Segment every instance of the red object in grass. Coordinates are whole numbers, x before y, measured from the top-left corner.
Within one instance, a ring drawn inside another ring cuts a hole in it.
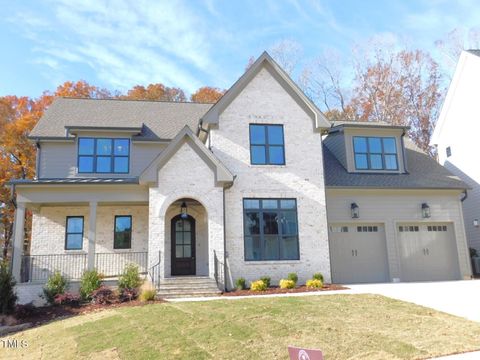
[[[288,348],[289,356],[291,360],[323,360],[323,355],[321,351],[322,350],[314,349],[306,349],[290,346]]]

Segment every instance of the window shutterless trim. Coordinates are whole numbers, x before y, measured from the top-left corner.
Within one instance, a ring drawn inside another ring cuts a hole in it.
[[[284,128],[283,124],[267,124],[249,123],[249,132],[250,154],[250,165],[276,165],[281,166],[286,164],[285,147],[285,139]],[[281,127],[282,131],[282,144],[269,144],[268,139],[268,127]],[[260,144],[252,144],[251,132],[252,126],[263,127],[265,135],[264,143]],[[259,163],[254,163],[252,157],[252,146],[263,146],[265,149],[265,162]],[[269,151],[270,147],[277,147],[282,148],[283,159],[283,163],[270,163],[270,153]]]
[[[115,215],[114,219],[114,223],[113,226],[114,226],[113,231],[114,236],[113,239],[113,249],[130,249],[132,248],[132,244],[133,224],[133,219],[131,215]],[[115,240],[116,230],[116,224],[117,218],[128,218],[126,217],[130,218],[130,237],[129,246],[127,247],[120,247],[116,246]]]
[[[84,228],[84,216],[68,216],[66,217],[65,230],[65,240],[64,249],[67,250],[82,250],[83,248]],[[81,218],[82,220],[82,229],[81,233],[77,232],[68,233],[68,220],[74,218]],[[79,248],[68,248],[68,235],[79,235],[77,234],[81,234],[81,247]]]
[[[130,171],[130,154],[131,140],[128,138],[107,138],[101,137],[97,138],[91,137],[79,137],[77,143],[77,173],[81,173],[90,174],[94,173],[101,174],[128,174]],[[110,140],[112,145],[110,155],[101,155],[97,154],[97,144],[98,140]],[[93,155],[80,155],[80,141],[81,139],[93,140]],[[115,140],[124,140],[128,141],[128,155],[115,155]],[[97,171],[97,157],[106,157],[110,158],[110,167],[111,171]],[[88,157],[92,158],[92,171],[80,171],[80,157]],[[115,158],[127,158],[127,172],[115,171]]]
[[[249,262],[261,262],[296,261],[300,260],[299,235],[298,209],[297,204],[297,198],[242,198],[243,212],[243,219],[244,227],[243,225],[244,237],[244,261]],[[263,212],[273,211],[280,213],[290,212],[291,213],[295,212],[296,230],[296,234],[283,234],[282,228],[281,224],[278,224],[278,234],[267,234],[267,236],[277,235],[278,247],[278,259],[265,259],[264,253],[265,235],[263,231],[264,222],[263,217]],[[288,237],[296,237],[296,244],[297,258],[285,258],[279,242]],[[251,238],[258,237],[260,240],[260,259],[247,259],[247,255],[246,238],[251,236]],[[251,235],[253,234],[247,235],[246,230],[246,217],[247,213],[259,213],[259,234]],[[245,200],[259,200],[259,208],[245,208]],[[291,200],[295,202],[295,208],[281,208],[281,200]],[[266,200],[277,201],[277,208],[264,208],[262,202]]]
[[[367,136],[352,136],[352,144],[355,169],[360,171],[364,170],[379,171],[399,171],[398,153],[398,149],[397,142],[395,137],[389,137]],[[355,152],[355,139],[361,139],[363,138],[366,142],[366,152]],[[381,152],[370,152],[370,148],[369,139],[373,139],[372,138],[380,140]],[[372,168],[370,158],[371,155],[380,155],[382,160],[382,168]],[[383,140],[385,139],[393,139],[395,146],[395,153],[389,152],[385,152]],[[389,155],[394,155],[396,159],[396,168],[392,169],[388,169],[386,166],[385,156]],[[356,155],[365,155],[367,159],[367,168],[358,167],[357,162]]]

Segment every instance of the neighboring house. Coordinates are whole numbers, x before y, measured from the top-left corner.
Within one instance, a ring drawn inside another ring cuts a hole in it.
[[[215,279],[219,288],[231,288],[240,276],[250,281],[270,275],[274,282],[296,271],[302,284],[316,272],[322,272],[327,282],[368,282],[458,279],[471,276],[460,201],[466,185],[404,139],[406,128],[370,123],[338,123],[333,126],[268,54],[264,52],[216,104],[59,98],[55,100],[29,136],[38,146],[37,179],[12,181],[17,193],[17,216],[12,274],[21,281],[40,284],[56,268],[75,280],[87,268],[97,268],[106,275],[117,276],[128,262],[136,263],[159,286],[181,280],[180,275],[199,276],[201,280]],[[26,207],[33,210],[32,238],[30,256],[22,258],[19,245],[23,229],[22,218]]]
[[[480,151],[480,142],[478,136],[480,129],[480,110],[478,100],[478,94],[480,90],[480,50],[462,51],[431,139],[431,144],[437,147],[439,163],[443,165],[453,173],[461,178],[469,187],[467,198],[463,202],[464,218],[467,238],[470,246],[480,251],[480,169],[479,162],[476,156]]]

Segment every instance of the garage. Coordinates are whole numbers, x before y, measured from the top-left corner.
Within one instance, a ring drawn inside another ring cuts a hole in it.
[[[389,282],[389,276],[385,235],[385,228],[383,224],[331,224],[329,227],[329,234],[332,274],[333,282],[346,284],[351,283]]]
[[[397,237],[400,254],[401,276],[401,281],[425,281],[456,280],[460,278],[457,248],[454,233],[454,228],[452,223],[431,223],[425,224],[413,223],[397,224]]]

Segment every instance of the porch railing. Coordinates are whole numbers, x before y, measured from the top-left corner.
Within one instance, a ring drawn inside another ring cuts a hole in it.
[[[22,256],[21,273],[21,282],[44,282],[56,271],[60,271],[64,276],[70,280],[79,280],[88,266],[87,260],[88,254],[59,254],[37,255]],[[126,265],[131,263],[136,264],[139,268],[140,273],[146,274],[147,270],[148,252],[124,252],[122,253],[99,253],[95,254],[95,268],[101,273],[108,277],[112,277],[119,276],[123,271]]]

